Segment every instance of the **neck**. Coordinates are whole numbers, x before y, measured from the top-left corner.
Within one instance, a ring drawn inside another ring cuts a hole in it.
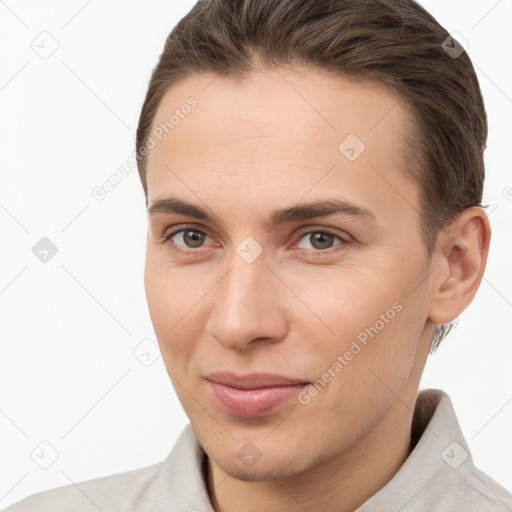
[[[311,512],[330,510],[345,512],[353,511],[378,491],[392,478],[408,457],[411,440],[411,424],[417,392],[417,387],[413,392],[409,392],[407,397],[400,397],[385,417],[370,431],[349,449],[301,473],[287,478],[256,481],[241,481],[230,476],[208,457],[208,486],[212,504],[216,512],[253,512],[264,510],[272,510],[276,512],[289,512],[299,510],[307,510]]]

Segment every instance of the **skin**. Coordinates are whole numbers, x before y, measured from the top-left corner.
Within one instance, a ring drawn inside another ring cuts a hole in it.
[[[169,195],[208,209],[215,219],[211,222],[176,213],[155,213],[149,216],[145,281],[148,306],[164,361],[179,399],[208,458],[207,486],[215,511],[354,510],[388,482],[408,457],[413,407],[436,324],[454,320],[473,299],[485,268],[491,228],[482,208],[468,208],[450,228],[440,233],[434,253],[430,258],[421,235],[420,190],[407,173],[402,140],[410,125],[407,107],[397,93],[383,84],[351,81],[316,70],[256,68],[245,82],[205,75],[183,79],[168,90],[159,107],[152,126],[162,123],[192,95],[199,105],[149,152],[147,180],[149,206]],[[225,413],[211,399],[204,376],[213,371],[276,373],[314,383],[350,348],[352,341],[398,302],[402,309],[306,405],[293,398],[259,419]],[[375,218],[344,214],[302,219],[271,226],[271,211],[309,201],[336,197],[371,211]],[[337,148],[349,133],[355,134],[367,147],[355,161],[349,161]],[[264,251],[250,264],[236,252],[239,245],[250,235]],[[262,457],[251,468],[242,464],[236,454],[250,441]],[[180,232],[162,244],[164,236],[191,224],[198,242]],[[316,242],[321,228],[335,233]]]

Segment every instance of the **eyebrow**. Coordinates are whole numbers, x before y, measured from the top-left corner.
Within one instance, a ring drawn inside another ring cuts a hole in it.
[[[322,199],[276,210],[271,213],[270,220],[272,226],[288,222],[318,217],[323,217],[340,214],[376,220],[376,215],[368,209],[354,204],[342,199]],[[205,221],[214,222],[214,216],[201,207],[174,197],[166,197],[154,201],[148,209],[149,216],[161,213],[167,214],[174,213],[192,217]]]

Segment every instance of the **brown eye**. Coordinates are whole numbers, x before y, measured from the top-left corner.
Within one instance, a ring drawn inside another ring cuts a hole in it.
[[[327,249],[331,247],[333,243],[334,236],[328,234],[322,233],[314,233],[309,235],[309,240],[314,249],[322,250],[323,249]]]
[[[310,231],[302,234],[300,241],[298,245],[300,248],[308,250],[314,250],[322,252],[327,252],[327,250],[335,246],[348,244],[349,242],[338,235],[332,232],[324,230],[317,230],[315,231]],[[311,247],[304,246],[303,243],[304,239]],[[336,239],[341,243],[334,243]]]
[[[184,242],[187,247],[194,248],[200,247],[203,242],[206,235],[198,231],[190,230],[182,230],[183,235],[182,237]]]
[[[174,231],[165,236],[162,243],[169,243],[178,250],[193,249],[202,248],[206,238],[210,238],[204,232],[195,228],[186,227]]]

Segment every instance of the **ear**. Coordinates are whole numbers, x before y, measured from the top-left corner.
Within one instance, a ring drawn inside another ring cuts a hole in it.
[[[481,207],[472,207],[463,211],[451,225],[439,235],[435,253],[436,269],[429,312],[429,319],[436,324],[447,323],[457,318],[467,307],[472,301],[481,282],[486,265],[491,234],[491,228],[486,214]]]

